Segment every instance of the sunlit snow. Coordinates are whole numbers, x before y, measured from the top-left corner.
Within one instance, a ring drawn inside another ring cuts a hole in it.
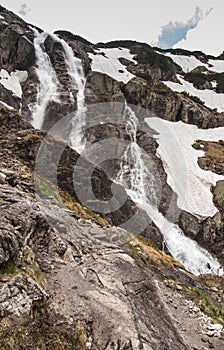
[[[220,112],[224,111],[224,94],[219,94],[212,90],[207,89],[201,90],[195,88],[192,83],[186,81],[179,75],[177,76],[180,82],[180,84],[178,83],[167,81],[162,82],[167,86],[174,91],[179,92],[184,92],[184,91],[190,94],[191,95],[199,97],[205,104],[208,107],[213,109],[217,108],[217,111]]]
[[[2,101],[0,101],[0,105],[1,105],[11,110],[12,110],[15,108]]]
[[[92,60],[92,71],[100,72],[109,76],[118,81],[122,82],[127,83],[135,77],[135,76],[128,71],[126,67],[119,60],[119,58],[124,58],[136,64],[138,63],[134,59],[134,55],[131,54],[129,49],[123,48],[114,48],[110,49],[98,49],[95,54],[89,53],[89,56]]]
[[[7,89],[11,91],[12,91],[13,95],[14,95],[20,98],[22,97],[22,89],[21,84],[27,80],[28,74],[26,71],[18,71],[12,72],[10,75],[6,70],[2,69],[0,71],[0,83]]]
[[[209,65],[212,65],[212,67],[209,67],[209,70],[219,73],[223,73],[224,71],[224,60],[210,60],[208,61]]]
[[[195,57],[194,56],[176,55],[169,53],[167,53],[166,56],[170,57],[174,62],[180,66],[185,73],[187,73],[199,66],[204,66],[208,69],[208,65],[203,63]]]
[[[156,118],[147,118],[146,121],[148,125],[159,133],[154,137],[158,140],[159,146],[157,153],[163,162],[165,170],[168,176],[167,182],[173,190],[178,196],[178,207],[181,209],[200,217],[207,217],[215,215],[218,210],[214,205],[211,190],[211,186],[216,184],[217,181],[224,180],[224,177],[209,171],[202,170],[198,164],[198,158],[205,155],[202,150],[195,150],[192,146],[197,140],[212,141],[218,141],[223,139],[224,133],[224,127],[220,128],[202,130],[193,125],[189,125],[182,122],[175,123]]]
[[[180,66],[185,73],[191,72],[191,71],[200,66],[204,67],[210,71],[218,73],[223,73],[224,71],[224,60],[217,60],[211,59],[206,63],[201,62],[201,61],[194,56],[192,55],[188,56],[184,55],[178,55],[172,54],[168,52],[168,53],[163,54],[164,55],[170,57],[174,62]],[[163,53],[159,52],[159,55]]]

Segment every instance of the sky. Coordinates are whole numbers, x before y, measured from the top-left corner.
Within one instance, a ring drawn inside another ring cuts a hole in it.
[[[108,41],[120,39],[130,39],[144,42],[164,48],[177,47],[186,48],[190,50],[200,50],[214,55],[218,55],[224,51],[224,45],[222,38],[224,31],[223,26],[224,0],[140,0],[136,1],[124,0],[115,0],[111,1],[99,0],[66,0],[60,1],[54,0],[1,0],[1,5],[15,12],[27,21],[36,25],[49,32],[61,29],[68,30],[85,38],[94,43],[102,41]]]

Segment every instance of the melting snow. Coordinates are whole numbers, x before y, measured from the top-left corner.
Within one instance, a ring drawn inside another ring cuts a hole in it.
[[[20,98],[22,97],[22,92],[21,83],[25,82],[28,76],[28,73],[25,71],[18,71],[12,72],[10,75],[6,70],[2,69],[1,68],[0,75],[0,83],[7,89],[12,91],[14,95]]]
[[[12,110],[15,108],[2,101],[0,101],[0,105],[2,105],[7,108],[11,110]]]
[[[114,79],[118,81],[123,81],[121,82],[127,83],[135,77],[135,76],[128,71],[126,67],[119,60],[119,58],[124,58],[136,64],[138,63],[134,59],[134,55],[131,54],[129,49],[123,48],[114,48],[110,49],[99,49],[95,52],[96,54],[89,53],[89,56],[92,60],[92,71],[100,72],[101,73],[106,74]]]
[[[195,57],[193,56],[176,55],[169,53],[167,53],[166,56],[170,57],[173,61],[179,65],[185,73],[187,73],[199,66],[204,66],[208,69],[208,65],[203,63]]]
[[[189,125],[182,122],[175,123],[156,118],[147,118],[146,123],[160,134],[154,137],[158,140],[159,146],[157,153],[163,162],[165,170],[168,176],[167,182],[173,190],[178,195],[178,199],[177,203],[179,208],[200,217],[208,217],[217,214],[217,209],[214,205],[211,190],[211,186],[216,184],[217,181],[224,180],[224,177],[209,171],[202,170],[198,164],[198,158],[204,156],[204,152],[200,150],[195,150],[192,146],[197,140],[212,141],[216,141],[223,140],[224,132],[224,127],[213,129],[202,130],[193,125]]]
[[[213,66],[208,68],[208,69],[215,72],[219,73],[223,73],[224,71],[224,60],[209,60],[208,64]]]
[[[163,83],[167,86],[174,91],[181,92],[185,91],[191,95],[199,97],[205,104],[208,107],[213,109],[217,108],[218,113],[219,112],[224,111],[224,94],[219,94],[212,90],[204,89],[206,90],[200,90],[195,88],[192,83],[185,81],[181,76],[177,75],[178,78],[181,84],[177,83],[164,81]]]
[[[210,60],[206,63],[204,63],[199,60],[194,56],[193,55],[189,56],[181,55],[176,55],[169,53],[163,54],[160,52],[157,53],[170,57],[174,62],[180,66],[185,73],[187,73],[200,66],[204,66],[205,67],[209,70],[213,72],[219,73],[223,73],[224,71],[224,60]]]
[[[35,128],[40,129],[43,124],[47,107],[50,102],[60,102],[58,89],[59,83],[55,72],[48,55],[44,50],[43,44],[48,35],[46,32],[40,33],[34,28],[31,28],[34,33],[34,44],[36,56],[36,72],[40,82],[38,88],[37,99],[35,107],[33,108],[32,119],[32,123]]]

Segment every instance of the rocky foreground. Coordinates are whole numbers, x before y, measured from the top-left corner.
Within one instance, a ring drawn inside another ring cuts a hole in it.
[[[2,107],[0,140],[1,146],[0,176],[1,236],[0,259],[0,307],[1,311],[0,332],[0,341],[1,349],[154,349],[223,349],[222,325],[223,321],[223,278],[211,276],[204,276],[197,278],[184,270],[183,266],[161,251],[147,238],[136,237],[124,246],[117,246],[111,243],[104,244],[96,237],[119,233],[119,229],[111,226],[107,221],[90,212],[79,204],[76,200],[60,188],[60,194],[64,205],[60,206],[52,194],[47,192],[46,180],[42,180],[42,194],[35,194],[33,166],[32,162],[40,144],[41,133],[33,129],[15,112]],[[27,152],[27,143],[29,143],[29,155],[24,161],[24,152]]]

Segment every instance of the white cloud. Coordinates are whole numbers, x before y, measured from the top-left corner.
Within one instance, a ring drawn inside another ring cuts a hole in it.
[[[170,48],[177,43],[183,39],[186,39],[188,31],[197,27],[200,21],[210,14],[213,8],[211,8],[204,13],[202,9],[198,6],[195,8],[195,12],[193,16],[187,21],[179,22],[180,21],[171,22],[171,21],[167,24],[163,26],[162,26],[160,35],[155,43],[155,45],[156,45],[162,48]]]
[[[223,52],[224,48],[223,39],[222,41],[223,33],[223,24],[224,2],[222,1],[217,1],[211,14],[198,24],[197,28],[190,30],[187,34],[186,38],[177,43],[174,47],[178,47],[190,50],[200,50],[208,54],[212,54],[217,56]]]
[[[219,9],[215,17],[213,11],[207,18],[214,18],[203,31],[200,31],[200,37],[195,42],[194,49],[200,49],[200,43],[208,37],[212,29],[219,28],[216,32],[216,37],[211,38],[209,45],[211,53],[213,52],[213,46],[222,46],[222,44],[218,39],[223,31],[222,27],[224,7],[224,2],[220,0],[187,0],[189,1],[171,0],[167,1],[161,0],[140,0],[136,3],[129,0],[113,0],[113,2],[102,0],[65,0],[61,1],[49,0],[1,0],[1,5],[6,7],[23,17],[27,21],[49,32],[61,29],[65,29],[82,36],[92,42],[107,41],[119,39],[131,39],[144,42],[151,43],[155,42],[161,32],[161,27],[169,23],[187,23],[190,17],[194,23],[192,15],[197,5],[206,14],[207,10],[212,7]],[[27,12],[25,8],[24,16],[21,13],[21,6],[25,3],[31,11]],[[187,35],[192,32],[196,31],[199,26],[207,20],[200,21],[196,29],[189,31]],[[189,47],[192,43],[192,39],[189,40]],[[195,20],[198,20],[196,15]]]

